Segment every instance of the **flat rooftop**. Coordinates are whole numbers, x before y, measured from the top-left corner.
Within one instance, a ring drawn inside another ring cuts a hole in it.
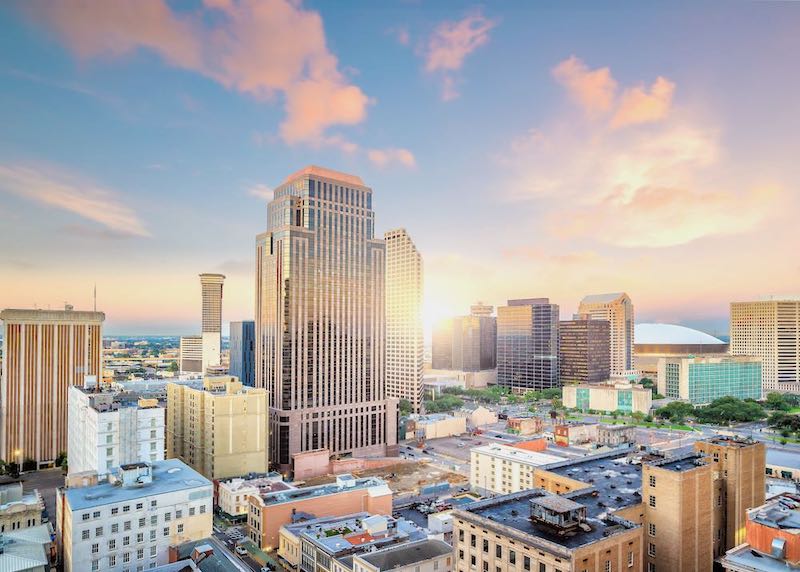
[[[723,565],[734,567],[738,570],[749,570],[765,572],[793,572],[800,571],[800,567],[791,564],[785,560],[776,558],[768,554],[765,554],[752,549],[746,544],[728,551],[722,560]]]
[[[748,437],[720,435],[705,439],[699,442],[705,442],[717,445],[735,448],[743,448],[751,446],[759,442]],[[794,455],[800,457],[800,455]]]
[[[796,469],[800,469],[800,454],[767,448],[766,453],[766,465],[770,465]]]
[[[495,458],[528,464],[534,466],[541,466],[559,462],[564,459],[557,456],[535,451],[528,450],[512,446],[500,444],[489,444],[473,448],[472,451],[481,454],[491,456]]]
[[[454,551],[451,546],[440,540],[430,539],[422,541],[404,544],[360,556],[360,559],[382,571],[386,571],[408,566],[434,558],[450,554]]]
[[[769,500],[761,506],[748,510],[748,519],[753,522],[772,528],[785,530],[788,529],[800,529],[800,495],[793,493],[783,493]]]
[[[196,471],[177,459],[151,462],[152,482],[138,486],[123,486],[110,483],[106,481],[93,486],[64,489],[64,493],[72,511],[77,511],[100,506],[119,503],[174,492],[209,487],[209,494],[212,483]]]
[[[333,494],[355,490],[366,489],[375,489],[369,493],[392,495],[391,491],[384,480],[376,477],[365,477],[367,478],[355,479],[352,485],[342,485],[334,483],[263,494],[261,498],[264,504],[268,505],[297,502]]]
[[[707,462],[704,455],[697,453],[691,453],[675,458],[670,458],[652,463],[655,466],[662,469],[678,472],[688,471],[707,464]]]

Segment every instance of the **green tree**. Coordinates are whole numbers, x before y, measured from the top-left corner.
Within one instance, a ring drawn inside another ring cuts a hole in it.
[[[762,406],[756,402],[751,400],[741,400],[734,397],[727,396],[718,399],[714,401],[706,407],[698,408],[695,412],[695,417],[701,422],[727,425],[732,422],[751,422],[766,418],[766,414]]]
[[[677,401],[674,401],[656,411],[656,416],[660,419],[668,419],[674,423],[683,423],[687,417],[691,415],[695,412],[695,408],[689,403]]]
[[[775,392],[771,392],[767,394],[764,406],[767,409],[775,411],[789,411],[793,406],[784,398],[783,394]]]
[[[463,406],[464,402],[461,398],[450,395],[444,395],[435,400],[427,401],[424,402],[426,412],[431,413],[450,412]]]
[[[171,361],[167,369],[171,372],[176,373],[179,371],[179,366],[177,362],[178,361]]]
[[[407,399],[400,399],[398,406],[400,411],[401,415],[405,416],[411,414],[413,410],[412,403]]]

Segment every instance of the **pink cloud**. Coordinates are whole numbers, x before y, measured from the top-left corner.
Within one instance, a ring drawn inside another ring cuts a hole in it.
[[[649,93],[642,87],[636,87],[628,89],[622,94],[618,108],[611,122],[611,127],[620,127],[633,124],[653,122],[661,120],[666,117],[671,107],[676,84],[664,78],[659,76],[650,89]]]
[[[611,75],[610,69],[606,67],[594,70],[590,70],[582,61],[574,56],[558,64],[552,71],[554,77],[567,91],[570,96],[588,115],[593,116],[608,112],[612,107],[614,100],[617,84]]]
[[[203,8],[190,12],[174,12],[164,0],[97,2],[89,0],[61,0],[57,2],[34,0],[24,6],[33,17],[49,26],[79,58],[120,57],[144,48],[156,52],[170,65],[203,74],[230,89],[246,93],[258,98],[271,99],[277,94],[283,97],[286,116],[280,127],[281,136],[288,143],[313,143],[331,126],[358,124],[366,118],[369,98],[341,73],[337,59],[328,49],[321,18],[318,13],[302,9],[299,2],[288,0],[207,0]]]
[[[406,149],[400,148],[389,148],[387,149],[372,149],[367,152],[367,156],[369,160],[379,167],[384,167],[393,163],[396,163],[409,168],[416,167],[416,161],[412,152]]]

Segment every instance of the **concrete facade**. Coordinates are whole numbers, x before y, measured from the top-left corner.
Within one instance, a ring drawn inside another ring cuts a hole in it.
[[[696,405],[704,405],[722,397],[730,396],[742,399],[760,399],[762,394],[762,367],[761,358],[745,356],[709,355],[688,355],[659,357],[657,369],[657,383],[658,393],[668,398],[685,400]]]
[[[593,410],[607,412],[621,411],[625,413],[639,412],[645,414],[649,414],[652,404],[652,391],[639,385],[631,384],[627,382],[616,382],[610,381],[605,383],[574,385],[564,386],[562,390],[562,399],[565,407],[584,411]]]
[[[625,376],[634,372],[634,307],[630,298],[625,292],[586,296],[580,303],[578,313],[581,318],[588,318],[594,320],[603,320],[610,323],[610,367],[612,376]]]

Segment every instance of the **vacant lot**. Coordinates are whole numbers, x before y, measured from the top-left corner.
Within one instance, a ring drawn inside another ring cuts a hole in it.
[[[458,485],[468,482],[466,476],[444,470],[425,461],[407,462],[381,468],[354,472],[354,476],[360,477],[373,476],[380,477],[386,480],[392,490],[396,493],[414,492],[423,486],[445,481]],[[310,486],[334,482],[336,476],[325,476],[305,480],[306,486]]]

